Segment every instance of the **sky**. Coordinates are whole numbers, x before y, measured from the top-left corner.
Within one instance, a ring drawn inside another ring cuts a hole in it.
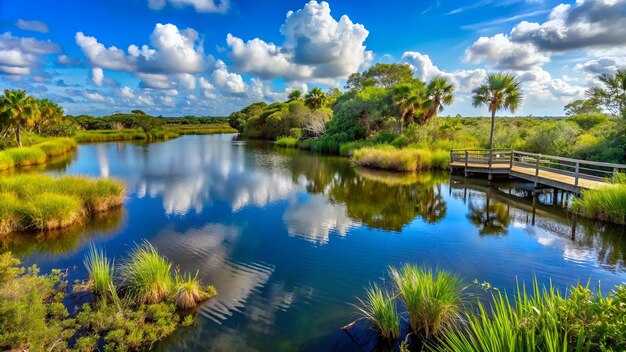
[[[0,5],[0,88],[26,89],[33,96],[49,98],[63,106],[67,113],[101,115],[140,109],[154,115],[173,116],[224,116],[256,101],[283,101],[291,90],[338,87],[342,89],[349,74],[366,69],[377,63],[401,63],[410,65],[416,77],[427,81],[439,75],[448,78],[456,87],[455,102],[441,114],[473,116],[486,115],[486,111],[471,107],[471,90],[479,86],[489,72],[504,71],[514,73],[521,82],[525,100],[516,115],[551,116],[563,115],[563,105],[584,97],[586,89],[597,84],[596,76],[626,65],[626,0],[464,0],[320,1],[282,0],[267,1],[225,0],[56,0],[1,0]]]

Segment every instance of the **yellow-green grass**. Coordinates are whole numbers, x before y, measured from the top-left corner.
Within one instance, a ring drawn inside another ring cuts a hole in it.
[[[212,134],[233,133],[237,133],[237,130],[233,128],[226,123],[220,123],[216,124],[211,124],[189,125],[171,124],[163,126],[165,130],[170,130],[182,135],[187,134]]]
[[[391,340],[400,338],[400,316],[398,312],[393,294],[385,291],[375,284],[366,290],[366,298],[363,300],[359,298],[359,305],[354,305],[359,315],[368,320],[371,325],[375,328],[382,337]]]
[[[382,146],[367,147],[355,150],[353,152],[352,160],[356,165],[364,167],[384,170],[399,171],[403,172],[410,171],[434,169],[446,169],[449,165],[449,153],[444,151],[431,151],[427,149],[409,148],[397,148],[387,145],[380,145]]]
[[[76,141],[70,138],[50,138],[40,143],[25,147],[16,147],[0,151],[0,171],[11,169],[17,167],[25,167],[45,164],[49,159],[63,155],[68,153],[75,149],[77,145]]]
[[[190,309],[195,307],[200,303],[217,295],[216,289],[210,285],[203,289],[201,282],[198,279],[198,273],[194,276],[187,274],[180,274],[177,272],[175,276],[175,285],[173,301],[176,306],[181,309]]]
[[[583,216],[620,224],[626,224],[626,184],[620,183],[616,183],[595,189],[583,191],[581,197],[574,200],[572,206],[573,211]]]
[[[115,290],[113,280],[113,265],[109,260],[104,251],[93,246],[91,246],[88,253],[85,258],[84,263],[89,275],[87,283],[81,288],[91,291],[96,297],[103,298],[107,297]]]
[[[52,230],[82,223],[94,217],[96,214],[122,205],[124,200],[124,187],[120,182],[107,179],[98,180],[85,177],[72,176],[56,178],[45,175],[20,175],[0,178],[0,233]]]
[[[280,147],[293,148],[297,147],[298,143],[299,140],[297,138],[289,137],[285,136],[287,137],[280,137],[276,140],[275,145]]]
[[[172,277],[172,263],[160,255],[156,249],[147,241],[142,244],[137,246],[126,263],[122,267],[122,274],[123,286],[128,295],[132,296],[134,301],[141,303],[153,304],[165,301],[170,295],[174,287],[174,281]]]
[[[148,138],[145,132],[139,129],[124,129],[122,130],[93,130],[81,131],[77,132],[74,138],[78,143],[88,143],[101,142],[116,141],[139,140],[144,140]]]

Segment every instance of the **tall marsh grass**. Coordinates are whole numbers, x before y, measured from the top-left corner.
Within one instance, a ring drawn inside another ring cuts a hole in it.
[[[397,171],[409,171],[424,170],[436,168],[446,169],[449,164],[449,153],[444,151],[431,151],[427,149],[407,148],[400,149],[387,145],[380,145],[382,146],[368,147],[354,150],[352,153],[354,163],[359,166],[378,169]]]
[[[275,141],[275,145],[281,147],[289,148],[293,148],[297,147],[299,141],[297,138],[289,137],[285,136],[287,137],[280,137]]]
[[[190,309],[195,307],[200,303],[215,296],[217,293],[216,289],[212,286],[208,286],[204,289],[201,283],[198,279],[198,273],[194,276],[187,274],[181,274],[176,271],[175,280],[173,301],[176,306],[181,309]]]
[[[156,249],[148,241],[136,247],[130,256],[129,260],[123,265],[121,270],[124,289],[138,302],[152,304],[161,302],[168,298],[173,289],[174,281],[172,278],[172,264],[165,258],[160,255]]]
[[[91,246],[88,253],[85,258],[84,263],[89,275],[85,288],[93,293],[96,297],[106,297],[112,293],[110,289],[114,288],[113,273],[114,268],[112,263],[109,260],[104,251],[93,246]]]
[[[378,332],[384,338],[390,340],[398,339],[400,336],[400,316],[396,304],[395,297],[391,294],[385,291],[377,285],[374,284],[366,290],[366,296],[363,300],[358,297],[359,304],[354,306],[362,317],[366,318],[370,323]]]
[[[25,167],[44,164],[50,159],[70,152],[76,148],[77,142],[70,138],[51,138],[49,139],[43,139],[43,142],[24,147],[11,148],[0,151],[0,171],[11,169],[17,167]]]
[[[572,204],[572,210],[577,213],[583,216],[624,225],[626,222],[626,174],[618,173],[615,178],[610,184],[599,188],[583,191],[581,197],[574,200]]]
[[[19,175],[0,178],[0,233],[27,231],[41,231],[65,227],[84,222],[94,217],[97,213],[121,206],[124,201],[124,185],[118,181],[106,179],[98,180],[85,177],[72,176],[57,178],[45,175]]]

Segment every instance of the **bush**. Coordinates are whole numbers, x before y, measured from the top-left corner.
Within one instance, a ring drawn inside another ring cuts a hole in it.
[[[302,129],[300,128],[291,128],[289,131],[289,136],[298,140],[302,138]]]

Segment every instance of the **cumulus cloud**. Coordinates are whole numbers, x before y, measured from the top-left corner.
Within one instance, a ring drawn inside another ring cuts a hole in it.
[[[0,74],[17,75],[27,75],[31,73],[31,69],[39,65],[44,56],[60,52],[60,46],[49,41],[41,41],[34,38],[16,37],[7,32],[0,35]]]
[[[18,19],[15,25],[19,28],[23,30],[33,31],[37,32],[46,33],[49,31],[48,25],[45,23],[40,21],[32,20],[34,21],[29,21],[21,19]]]
[[[225,93],[240,94],[245,92],[247,88],[241,76],[237,74],[228,72],[226,64],[222,60],[218,60],[216,67],[214,71],[211,76],[211,78],[213,85]]]
[[[486,72],[484,69],[464,70],[457,70],[450,72],[441,71],[437,66],[435,66],[429,56],[418,52],[409,51],[404,53],[400,61],[409,65],[413,71],[415,76],[425,81],[428,81],[436,77],[445,77],[454,84],[458,92],[467,93],[480,84],[486,76]]]
[[[70,57],[64,54],[57,56],[56,63],[57,65],[67,67],[77,67],[82,65],[82,62],[78,59]]]
[[[585,72],[595,76],[596,75],[607,73],[612,73],[622,66],[626,65],[626,59],[623,57],[601,57],[603,58],[593,59],[588,61],[584,63],[577,64],[574,69]]]
[[[626,0],[578,0],[575,5],[561,4],[555,7],[550,14],[548,21],[541,23],[523,21],[514,27],[510,34],[511,40],[517,42],[530,43],[536,46],[539,50],[553,52],[595,47],[626,46],[626,36],[623,31],[626,26]]]
[[[464,60],[468,62],[477,63],[487,63],[492,64],[494,68],[504,70],[527,70],[544,64],[550,61],[550,57],[547,54],[539,52],[537,48],[532,44],[511,42],[509,37],[503,34],[498,34],[492,37],[481,37],[477,40],[465,51]]]
[[[148,0],[148,7],[155,10],[159,10],[164,8],[168,2],[172,5],[176,7],[180,7],[191,6],[198,12],[209,13],[220,13],[222,14],[227,12],[229,7],[229,0],[160,0]]]
[[[227,34],[227,44],[230,49],[229,56],[237,69],[243,72],[255,74],[264,79],[270,79],[280,77],[287,80],[344,78],[372,60],[372,53],[366,50],[364,43],[369,33],[363,25],[353,23],[348,16],[344,15],[337,21],[332,17],[329,4],[325,2],[310,1],[300,10],[288,12],[286,20],[280,30],[285,39],[281,46],[256,38],[245,42],[241,39],[231,34]]]
[[[92,66],[121,71],[161,74],[174,73],[196,73],[205,70],[212,59],[204,55],[203,48],[198,33],[190,28],[180,30],[176,25],[157,23],[150,37],[152,47],[146,45],[138,46],[133,44],[128,47],[127,52],[114,46],[106,47],[94,37],[88,36],[81,32],[76,33],[75,39],[77,44],[88,59],[88,63]]]

